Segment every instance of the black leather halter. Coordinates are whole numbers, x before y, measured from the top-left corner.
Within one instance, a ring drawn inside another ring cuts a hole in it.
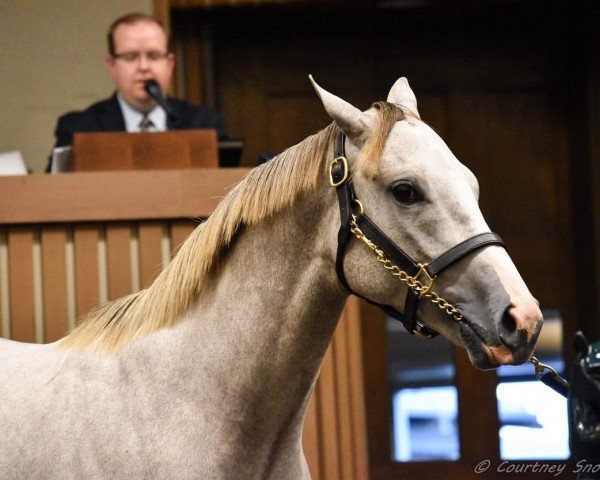
[[[458,244],[427,264],[420,264],[416,262],[379,229],[375,223],[362,211],[362,206],[356,213],[353,207],[360,204],[356,195],[345,153],[345,135],[340,134],[337,141],[335,157],[330,167],[330,182],[336,189],[339,203],[341,224],[338,235],[338,244],[336,260],[336,269],[338,277],[343,286],[351,293],[382,309],[387,314],[401,321],[406,329],[411,333],[430,338],[438,334],[434,330],[417,321],[417,312],[420,294],[412,288],[408,288],[403,314],[392,307],[372,301],[354,291],[349,285],[345,276],[343,265],[345,253],[349,240],[352,236],[351,225],[353,218],[366,237],[381,249],[387,257],[404,271],[412,277],[427,276],[432,280],[446,269],[474,251],[490,245],[504,246],[503,242],[497,234],[489,232],[478,234]]]

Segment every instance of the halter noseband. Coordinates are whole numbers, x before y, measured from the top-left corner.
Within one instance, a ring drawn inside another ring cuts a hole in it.
[[[389,315],[401,321],[403,325],[410,333],[429,338],[436,336],[437,332],[416,320],[419,299],[425,297],[437,305],[457,321],[463,320],[457,307],[442,298],[432,290],[433,283],[437,275],[475,250],[491,245],[505,246],[498,234],[490,232],[478,234],[456,245],[429,263],[417,263],[388,237],[377,226],[364,212],[364,208],[358,199],[353,185],[349,167],[345,154],[345,134],[338,135],[335,157],[329,168],[331,186],[336,189],[340,211],[340,228],[338,234],[338,245],[336,259],[336,272],[341,283],[349,292],[380,308]],[[407,284],[408,288],[404,306],[404,313],[399,312],[391,306],[378,303],[370,300],[352,290],[346,279],[343,266],[344,255],[351,234],[368,245],[375,253],[379,261],[395,276]],[[355,205],[360,208],[355,213]]]

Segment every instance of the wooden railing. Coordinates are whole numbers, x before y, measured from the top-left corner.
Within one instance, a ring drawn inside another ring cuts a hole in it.
[[[183,170],[99,172],[0,178],[0,336],[18,341],[44,343],[59,339],[75,326],[80,317],[95,306],[135,291],[149,284],[166,264],[197,223],[197,219],[208,217],[228,188],[242,178],[247,169],[189,169]],[[323,363],[320,376],[310,403],[304,434],[305,453],[314,479],[366,479],[368,475],[359,307],[353,299],[348,304]]]

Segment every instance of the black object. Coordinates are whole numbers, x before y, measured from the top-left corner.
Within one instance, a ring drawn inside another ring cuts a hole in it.
[[[232,139],[228,140],[220,140],[218,143],[219,165],[220,167],[229,168],[238,167],[240,163],[240,159],[244,144],[243,140],[239,139]]]
[[[169,127],[172,128],[172,126],[176,125],[178,120],[176,115],[167,103],[166,98],[159,84],[153,79],[148,79],[144,84],[144,88],[151,98],[160,106],[164,109],[167,115],[167,122]]]
[[[547,386],[551,388],[556,392],[562,396],[566,398],[568,397],[570,388],[568,382],[554,371],[550,370],[547,370],[537,375],[539,380]]]
[[[583,333],[580,331],[575,334],[574,345],[577,355],[571,367],[570,384],[570,392],[568,400],[570,445],[574,457],[588,465],[600,465],[600,341],[590,344]],[[580,473],[577,479],[600,479],[600,472]]]

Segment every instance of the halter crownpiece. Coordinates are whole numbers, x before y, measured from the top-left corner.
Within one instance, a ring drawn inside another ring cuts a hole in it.
[[[416,319],[419,299],[426,298],[448,314],[458,323],[463,317],[458,308],[435,292],[433,288],[436,277],[447,268],[456,263],[475,250],[492,245],[505,246],[502,240],[497,234],[490,232],[477,234],[453,247],[429,263],[416,262],[389,238],[365,213],[363,205],[357,197],[351,177],[349,165],[345,155],[345,134],[338,135],[335,157],[329,167],[329,184],[336,189],[340,211],[340,228],[338,234],[338,245],[336,257],[336,272],[341,283],[349,292],[380,308],[389,315],[401,321],[403,325],[410,333],[429,338],[436,336],[437,332],[421,323]],[[364,243],[373,251],[377,258],[390,273],[408,286],[403,313],[399,312],[391,306],[378,303],[370,300],[352,290],[345,277],[343,262],[347,245],[351,235]],[[360,207],[356,212],[354,206]]]

